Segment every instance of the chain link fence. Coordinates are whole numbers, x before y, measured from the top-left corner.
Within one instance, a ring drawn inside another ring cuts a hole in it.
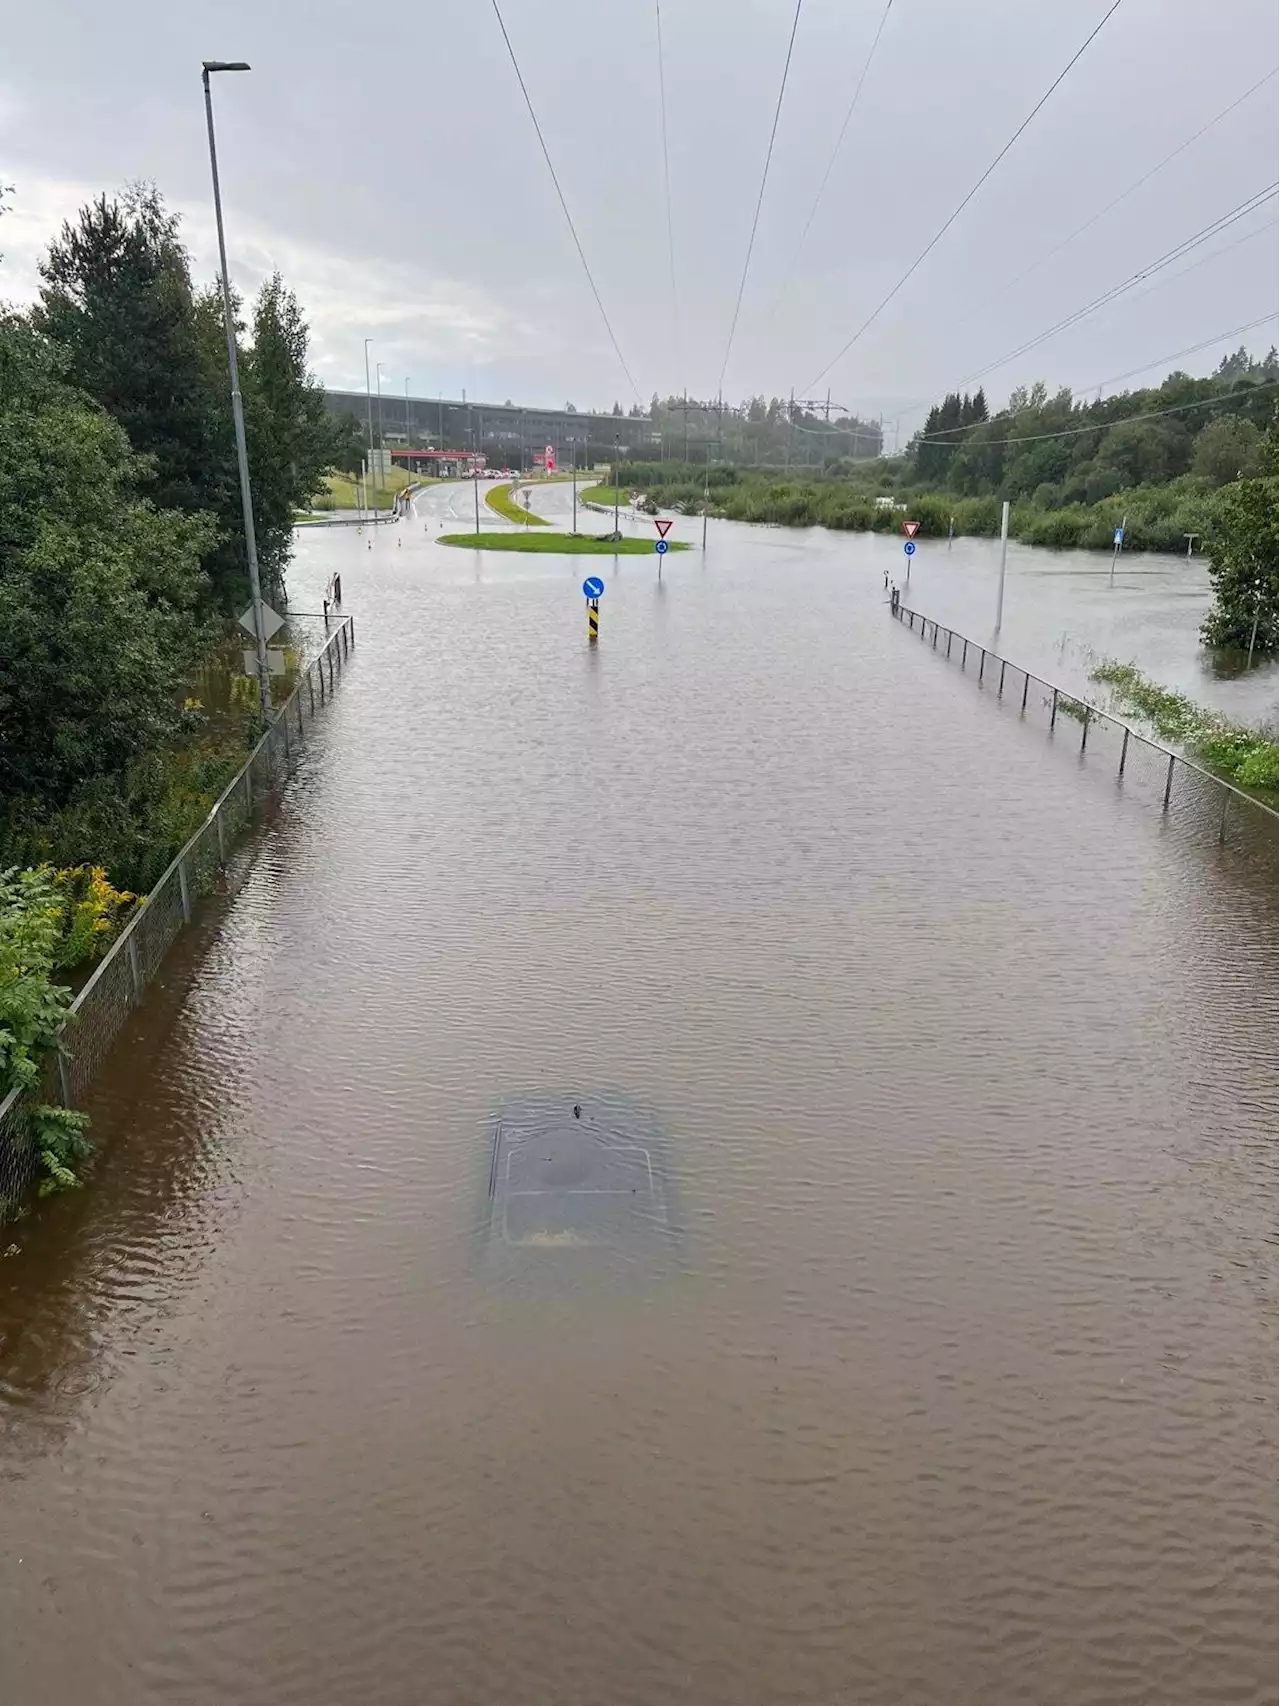
[[[1119,718],[1008,661],[990,649],[900,603],[890,610],[922,643],[974,678],[976,684],[1019,718],[1037,724],[1091,768],[1111,775],[1117,788],[1166,814],[1175,814],[1195,835],[1273,864],[1277,854],[1277,813],[1271,807],[1178,753],[1144,735]]]
[[[14,1089],[0,1103],[0,1224],[22,1206],[40,1169],[31,1108],[43,1102],[76,1109],[132,1009],[139,1004],[178,934],[191,922],[196,902],[212,892],[236,842],[293,768],[305,745],[307,725],[333,694],[354,646],[354,619],[333,617],[327,621],[328,634],[249,757],[142,903],[72,1003],[39,1092]]]

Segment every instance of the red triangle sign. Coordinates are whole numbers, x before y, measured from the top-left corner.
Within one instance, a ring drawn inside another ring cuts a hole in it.
[[[905,521],[901,524],[904,535],[908,538],[914,538],[919,529],[920,523],[917,521]]]
[[[672,521],[668,519],[655,519],[655,526],[661,538],[665,538],[667,533],[673,525]]]

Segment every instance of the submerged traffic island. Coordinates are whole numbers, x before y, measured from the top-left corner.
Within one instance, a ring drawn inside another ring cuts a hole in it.
[[[437,542],[444,545],[486,550],[560,554],[655,555],[655,540],[643,538],[536,531],[512,530],[473,532],[440,535]],[[671,552],[690,549],[685,541],[664,540]]]

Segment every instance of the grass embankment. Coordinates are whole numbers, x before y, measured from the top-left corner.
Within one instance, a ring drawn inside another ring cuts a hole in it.
[[[1111,689],[1110,702],[1105,708],[1132,714],[1146,722],[1161,739],[1177,746],[1214,773],[1276,808],[1280,769],[1280,753],[1274,733],[1235,722],[1153,682],[1132,665],[1106,660],[1090,671],[1090,679]]]
[[[630,538],[618,540],[583,534],[516,532],[503,532],[444,534],[437,542],[446,545],[486,550],[575,555],[655,555],[653,540]],[[690,548],[685,543],[671,541],[672,552]]]
[[[630,510],[631,506],[631,487],[616,487],[609,485],[599,485],[582,489],[579,494],[580,501],[599,504],[611,509],[615,506],[615,498],[620,508]]]
[[[384,476],[369,483],[368,506],[376,510],[391,510],[395,495],[410,485],[435,483],[432,477],[414,475],[397,468],[393,468]],[[357,509],[357,488],[355,480],[344,474],[333,473],[327,477],[326,488],[313,499],[313,512]]]
[[[545,519],[531,512],[513,500],[514,484],[507,484],[492,488],[485,496],[485,504],[497,514],[519,526],[544,527],[550,525]]]

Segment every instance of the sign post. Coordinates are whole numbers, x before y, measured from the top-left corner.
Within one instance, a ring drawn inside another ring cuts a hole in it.
[[[1114,577],[1117,560],[1124,543],[1127,527],[1127,516],[1125,514],[1120,525],[1115,529],[1113,537],[1113,556],[1110,575],[1110,583],[1114,585]]]
[[[1001,522],[1001,552],[995,630],[998,634],[1001,628],[1005,586],[1008,533],[1010,517],[1010,504],[1007,500],[1002,503]]]
[[[596,576],[592,576],[583,581],[582,591],[587,601],[588,642],[593,644],[598,641],[599,623],[599,601],[605,589],[603,580]]]

